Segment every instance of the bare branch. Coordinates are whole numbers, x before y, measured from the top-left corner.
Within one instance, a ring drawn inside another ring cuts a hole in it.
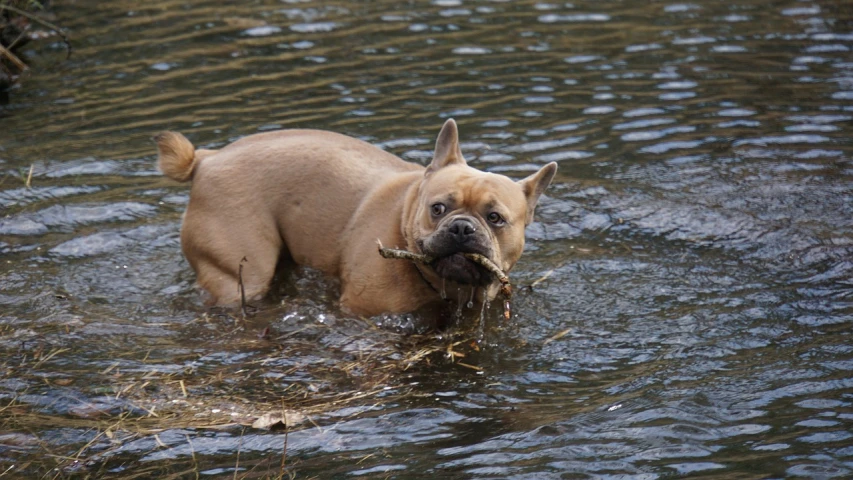
[[[8,10],[14,13],[27,18],[48,28],[56,33],[61,37],[67,48],[67,55],[66,59],[70,58],[73,49],[71,44],[65,31],[52,23],[42,19],[32,13],[10,6],[11,5],[0,4],[0,11],[4,10]]]

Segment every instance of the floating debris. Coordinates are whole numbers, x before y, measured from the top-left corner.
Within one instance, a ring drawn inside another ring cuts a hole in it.
[[[306,420],[306,416],[300,413],[291,411],[281,411],[276,413],[266,413],[257,418],[252,424],[252,428],[263,429],[267,429],[271,431],[278,431],[293,427],[302,423]]]

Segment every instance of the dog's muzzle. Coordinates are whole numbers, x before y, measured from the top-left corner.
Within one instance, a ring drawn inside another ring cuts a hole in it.
[[[492,249],[491,240],[488,234],[481,225],[469,218],[462,216],[452,219],[443,227],[428,238],[422,245],[423,252],[437,259],[429,266],[442,278],[462,284],[485,286],[492,282],[492,274],[481,266],[466,258],[463,253],[476,253],[491,258]]]

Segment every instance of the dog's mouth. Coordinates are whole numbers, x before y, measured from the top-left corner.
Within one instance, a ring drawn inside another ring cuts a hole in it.
[[[492,280],[492,274],[486,269],[464,256],[463,252],[459,252],[435,259],[430,265],[433,269],[441,278],[461,284],[480,286],[488,285]]]

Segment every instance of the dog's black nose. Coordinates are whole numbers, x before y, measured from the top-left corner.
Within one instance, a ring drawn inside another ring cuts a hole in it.
[[[469,220],[462,218],[453,220],[448,229],[458,243],[464,243],[471,238],[472,238],[476,230],[474,223]]]

